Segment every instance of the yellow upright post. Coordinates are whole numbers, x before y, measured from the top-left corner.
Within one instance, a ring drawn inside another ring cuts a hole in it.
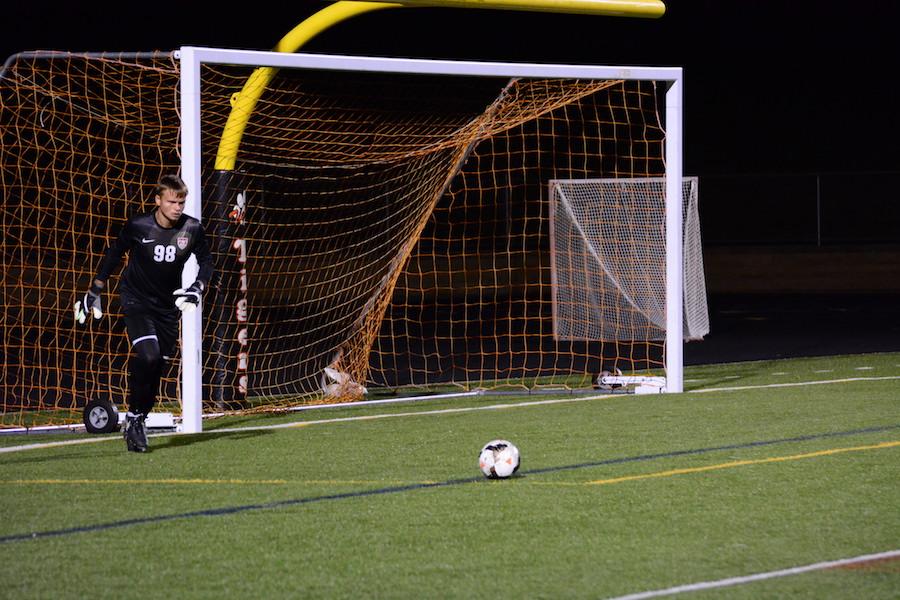
[[[216,156],[215,169],[229,171],[234,170],[237,154],[246,125],[255,108],[257,102],[277,72],[276,68],[264,67],[255,69],[240,92],[234,94],[231,100],[232,108],[221,137]],[[376,2],[339,1],[314,14],[302,22],[282,38],[275,47],[274,51],[292,53],[318,34],[336,24],[356,15],[383,9],[400,7],[399,4]]]

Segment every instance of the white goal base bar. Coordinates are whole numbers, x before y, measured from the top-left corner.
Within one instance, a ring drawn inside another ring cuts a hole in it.
[[[146,417],[144,425],[149,430],[157,429],[181,431],[181,425],[176,425],[174,413],[169,412],[151,412]],[[119,412],[119,425],[123,427],[126,417],[125,412]]]
[[[637,376],[601,375],[596,378],[596,384],[603,388],[610,389],[633,388],[633,393],[638,394],[647,394],[664,393],[667,391],[666,382],[666,377],[658,376]]]

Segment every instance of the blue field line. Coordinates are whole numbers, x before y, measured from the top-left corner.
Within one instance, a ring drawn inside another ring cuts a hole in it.
[[[277,509],[320,502],[368,497],[483,482],[497,484],[497,480],[487,480],[482,476],[436,482],[420,483],[366,490],[300,498],[271,502],[201,510],[167,515],[150,516],[69,528],[9,535],[0,537],[0,543],[4,543],[67,536],[74,534],[95,532],[146,524],[157,523],[197,517],[211,517],[231,515],[252,511]],[[528,476],[586,468],[646,461],[730,450],[752,448],[779,444],[800,442],[882,432],[900,429],[900,424],[816,434],[694,449],[616,458],[599,461],[527,470],[519,476]]]
[[[265,503],[208,509],[169,515],[152,516],[71,528],[5,536],[0,537],[0,543],[54,537],[114,529],[136,525],[155,523],[198,517],[209,517],[229,515],[258,510],[274,509],[325,501],[346,499],[397,493],[422,489],[436,488],[476,482],[484,479],[484,477],[448,480],[443,482],[434,482],[413,484],[369,490],[286,500]]]

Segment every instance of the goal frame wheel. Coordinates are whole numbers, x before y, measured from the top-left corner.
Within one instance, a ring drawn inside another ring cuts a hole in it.
[[[89,433],[100,434],[111,433],[119,430],[119,415],[117,407],[111,402],[101,399],[93,399],[83,408],[83,421],[86,428]]]

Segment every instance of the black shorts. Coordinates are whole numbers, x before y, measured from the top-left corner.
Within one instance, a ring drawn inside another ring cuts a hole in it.
[[[166,358],[173,358],[179,336],[179,330],[181,312],[176,308],[167,308],[158,307],[138,297],[126,289],[120,289],[120,299],[127,331],[132,347],[136,344],[147,339],[157,339],[161,355]]]

